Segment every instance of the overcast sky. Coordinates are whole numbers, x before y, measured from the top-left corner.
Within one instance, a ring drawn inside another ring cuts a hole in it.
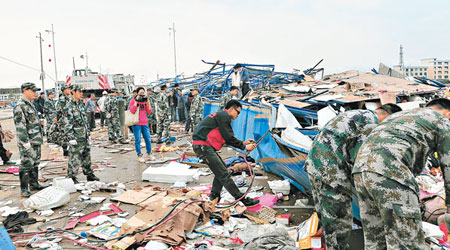
[[[405,65],[418,65],[420,59],[434,57],[450,60],[450,19],[448,14],[450,1],[397,1],[329,0],[325,1],[281,0],[241,0],[225,1],[213,0],[181,1],[125,0],[91,0],[63,1],[59,0],[19,1],[0,0],[0,87],[20,86],[25,81],[40,83],[39,72],[7,61],[3,57],[39,69],[40,65],[38,32],[43,34],[44,70],[54,78],[54,64],[47,59],[52,58],[51,36],[44,31],[54,25],[57,57],[58,79],[63,80],[71,73],[73,55],[77,67],[85,67],[85,61],[78,56],[87,52],[91,69],[105,73],[135,74],[137,83],[153,81],[158,77],[174,77],[173,41],[168,28],[175,22],[176,33],[178,74],[183,72],[187,75],[208,70],[209,66],[203,64],[200,60],[225,62],[232,64],[238,62],[258,64],[275,64],[277,71],[292,72],[292,68],[303,69],[311,67],[322,58],[326,73],[334,73],[352,69],[369,70],[382,62],[388,65],[398,64],[400,43],[404,46]],[[47,86],[53,85],[52,80],[46,79]]]

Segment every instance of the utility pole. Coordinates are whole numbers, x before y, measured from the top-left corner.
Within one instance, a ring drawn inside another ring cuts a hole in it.
[[[401,69],[402,71],[404,67],[403,51],[403,47],[404,46],[400,45],[400,56],[399,65]]]
[[[73,61],[73,69],[75,70],[76,69],[74,57],[72,57]]]
[[[58,87],[58,80],[57,69],[56,54],[55,41],[54,36],[55,32],[54,31],[53,25],[52,23],[52,27],[51,31],[50,30],[46,30],[46,32],[50,33],[51,32],[52,36],[53,50],[54,59],[55,77],[55,95],[59,96],[58,95],[59,92]]]
[[[175,74],[175,78],[177,75],[177,71],[176,54],[176,39],[175,34],[176,32],[174,23],[173,21],[173,26],[168,28],[170,29],[169,30],[173,31],[173,35],[174,51],[174,64]]]
[[[45,76],[43,66],[43,62],[42,45],[42,39],[41,32],[39,32],[39,37],[36,38],[39,38],[40,46],[40,52],[41,68],[41,78],[40,76],[42,83],[42,90],[47,98],[47,94],[45,90],[44,81]]]

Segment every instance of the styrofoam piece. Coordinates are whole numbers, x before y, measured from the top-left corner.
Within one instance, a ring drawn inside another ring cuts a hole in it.
[[[62,188],[66,190],[67,192],[72,193],[77,192],[77,190],[73,181],[71,178],[59,177],[57,177],[53,179],[53,186]]]
[[[282,195],[289,195],[290,191],[290,182],[287,180],[275,180],[273,181],[268,181],[269,186],[272,190],[273,193],[277,193],[280,192],[284,194]]]
[[[275,126],[277,128],[284,128],[288,127],[288,125],[295,128],[301,128],[301,126],[293,114],[286,108],[284,104],[280,104],[278,108],[277,118]]]
[[[150,182],[173,183],[177,181],[184,182],[192,182],[194,174],[197,170],[193,169],[189,169],[190,167],[189,165],[183,164],[176,162],[172,162],[162,167],[150,167],[145,170],[142,174],[142,179]]]
[[[37,210],[47,210],[61,206],[67,204],[70,200],[70,194],[64,189],[59,187],[51,186],[46,188],[31,196],[23,202],[24,207]]]
[[[418,108],[421,106],[419,105],[423,103],[423,101],[414,101],[414,102],[398,103],[397,105],[401,107],[403,111],[407,110],[411,110],[417,108]]]
[[[283,131],[281,135],[281,139],[295,146],[309,150],[311,148],[313,141],[310,137],[303,134],[299,131],[293,127],[288,125],[288,127]]]
[[[317,112],[318,118],[318,125],[319,129],[323,128],[328,122],[336,116],[337,116],[337,112],[332,108],[328,106],[326,107],[321,109]]]

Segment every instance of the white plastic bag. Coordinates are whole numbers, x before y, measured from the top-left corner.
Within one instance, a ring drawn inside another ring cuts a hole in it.
[[[46,188],[31,196],[23,202],[24,207],[33,209],[38,210],[47,210],[61,206],[67,204],[70,200],[70,194],[65,189],[58,187],[51,186]]]

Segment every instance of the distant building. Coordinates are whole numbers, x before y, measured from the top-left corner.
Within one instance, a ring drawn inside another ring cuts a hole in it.
[[[418,77],[425,77],[436,80],[450,80],[449,72],[450,60],[439,60],[436,58],[429,58],[427,59],[421,59],[421,66],[404,66],[402,70],[398,66],[394,67],[394,68],[402,72],[405,76]]]
[[[21,89],[19,88],[1,88],[0,91],[0,101],[5,101],[18,100],[22,94]]]

